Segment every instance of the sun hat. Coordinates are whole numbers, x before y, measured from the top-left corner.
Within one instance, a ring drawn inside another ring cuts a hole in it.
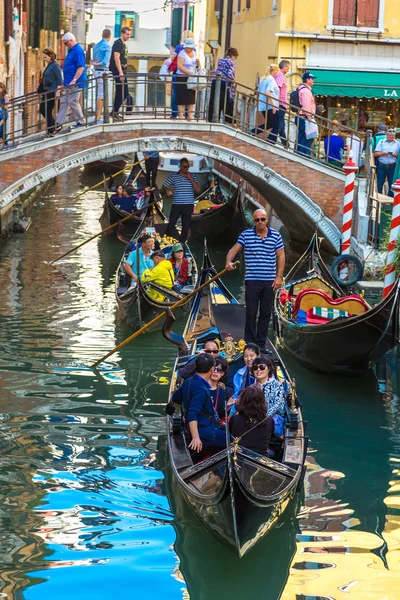
[[[177,243],[173,245],[172,249],[172,253],[176,252],[184,250],[183,249],[183,247],[181,243]]]
[[[76,41],[75,35],[70,32],[68,32],[64,34],[62,38],[62,41]]]
[[[195,48],[196,46],[196,44],[194,38],[187,38],[184,43],[184,48]]]

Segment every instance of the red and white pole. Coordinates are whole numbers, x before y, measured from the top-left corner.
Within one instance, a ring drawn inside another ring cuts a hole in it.
[[[392,188],[394,192],[394,198],[391,223],[390,233],[384,280],[383,299],[387,296],[395,284],[396,276],[396,270],[395,261],[397,241],[400,231],[400,178],[393,184]]]
[[[350,156],[343,168],[345,172],[345,189],[343,211],[342,233],[341,254],[345,254],[349,253],[352,227],[352,222],[353,204],[355,184],[355,173],[357,172],[358,168]],[[346,280],[348,277],[348,265],[344,260],[340,267],[339,275],[342,280]]]

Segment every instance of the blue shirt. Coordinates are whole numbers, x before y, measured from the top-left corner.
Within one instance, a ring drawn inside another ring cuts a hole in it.
[[[74,78],[76,72],[79,67],[83,67],[83,71],[81,75],[77,81],[76,85],[81,84],[80,87],[84,87],[83,83],[86,81],[86,59],[84,51],[79,44],[75,44],[72,48],[70,48],[66,57],[64,61],[63,69],[64,79],[64,84],[65,86],[69,85]]]
[[[239,237],[237,243],[243,247],[246,267],[246,272],[245,281],[273,281],[276,277],[276,251],[283,249],[284,247],[280,233],[269,226],[267,237],[261,238],[256,232],[255,227],[243,231]]]
[[[164,183],[164,188],[173,187],[174,190],[173,201],[174,204],[194,204],[194,189],[191,181],[185,177],[183,177],[179,172],[174,174],[170,175]],[[198,184],[198,179],[194,176],[192,176],[194,181]]]
[[[97,63],[101,63],[101,65],[95,65],[94,68],[96,70],[107,70],[109,66],[111,55],[111,44],[104,38],[98,42],[93,48],[93,62]]]
[[[399,154],[399,141],[395,139],[393,142],[389,142],[386,138],[379,141],[375,148],[375,152],[389,152]],[[387,155],[389,156],[384,156],[377,158],[378,163],[387,164],[385,165],[396,164],[397,158],[391,155]]]
[[[215,411],[212,402],[210,393],[211,387],[206,380],[195,373],[193,376],[185,380],[183,384],[172,394],[172,402],[185,405],[186,417],[187,422],[198,421],[199,434],[200,438],[209,436],[211,430],[217,429],[215,421],[219,420],[218,416]]]
[[[139,248],[139,262],[140,274],[144,272],[147,269],[152,269],[155,265],[151,257],[151,253],[146,257],[143,252],[142,248]],[[130,265],[134,274],[138,275],[136,268],[137,264],[136,249],[131,251],[126,260],[126,263]]]
[[[344,149],[344,139],[337,135],[332,135],[324,138],[324,146],[325,154],[328,159],[328,162],[331,162],[333,160],[337,161],[341,161]]]

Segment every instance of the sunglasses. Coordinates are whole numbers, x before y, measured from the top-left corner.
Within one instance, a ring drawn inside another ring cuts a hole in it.
[[[221,373],[225,372],[224,371],[224,369],[220,366],[218,366],[214,368],[214,372]]]
[[[257,222],[265,222],[266,220],[266,218],[254,218],[254,221]]]
[[[182,167],[180,168],[185,169],[189,169],[189,165],[182,165]]]
[[[260,365],[252,366],[252,371],[254,372],[258,370],[264,371],[265,370],[268,368],[267,365],[263,364],[258,364]]]
[[[219,350],[217,349],[213,350],[205,350],[205,353],[212,354],[219,354]]]

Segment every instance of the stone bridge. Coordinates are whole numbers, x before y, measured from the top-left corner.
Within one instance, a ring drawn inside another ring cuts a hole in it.
[[[153,119],[91,126],[40,141],[26,141],[23,145],[0,154],[0,232],[6,222],[15,200],[36,186],[53,178],[60,174],[94,161],[117,155],[142,151],[151,146],[163,151],[180,151],[200,154],[219,161],[248,181],[271,206],[287,228],[292,239],[307,242],[317,227],[330,250],[339,250],[344,186],[344,174],[279,147],[275,146],[226,125],[192,121],[188,122]]]

